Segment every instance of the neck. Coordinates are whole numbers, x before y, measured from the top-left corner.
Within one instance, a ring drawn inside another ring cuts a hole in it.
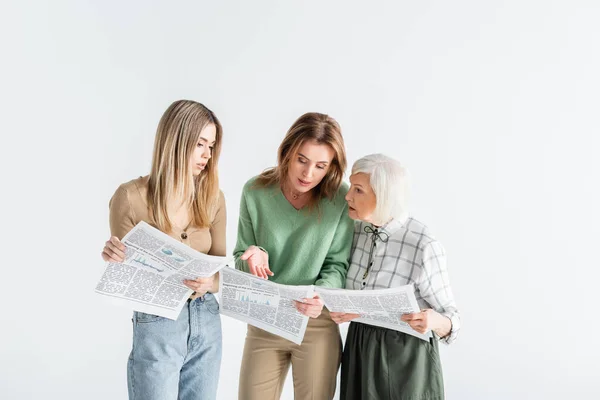
[[[295,201],[306,200],[311,197],[312,190],[311,190],[307,192],[299,192],[295,190],[288,185],[282,185],[282,190],[286,198],[290,201]]]

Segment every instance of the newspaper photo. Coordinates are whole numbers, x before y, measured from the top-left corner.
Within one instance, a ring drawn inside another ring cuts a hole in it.
[[[237,319],[269,332],[280,336],[297,344],[301,344],[305,333],[309,317],[302,315],[295,307],[293,301],[313,296],[313,286],[291,286],[278,284],[232,268],[223,268],[220,272],[220,287],[221,301],[220,306],[221,314]]]
[[[134,310],[156,315],[176,320],[183,306],[193,291],[183,284],[183,280],[207,277],[213,275],[226,265],[233,262],[233,258],[210,256],[197,251],[142,221],[135,226],[121,241],[127,248],[124,263],[107,263],[105,270],[95,289],[96,293],[113,298],[118,303],[129,307]]]
[[[360,314],[361,316],[353,321],[386,328],[406,333],[424,340],[431,338],[431,331],[422,334],[414,330],[406,323],[401,320],[402,314],[421,312],[420,308],[417,302],[412,284],[393,288],[373,290],[359,290],[329,289],[315,286],[315,291],[319,294],[329,311]]]

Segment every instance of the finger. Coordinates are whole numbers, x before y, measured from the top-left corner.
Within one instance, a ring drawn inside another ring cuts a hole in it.
[[[257,265],[255,266],[254,267],[255,275],[260,278],[263,278],[262,267],[261,265]]]
[[[264,266],[262,265],[258,268],[259,274],[260,272],[260,277],[264,279],[267,279],[267,276],[264,270]]]
[[[113,242],[107,241],[104,248],[110,250],[113,254],[120,258],[124,259],[125,257],[125,253],[112,243]],[[110,252],[107,254],[111,254]]]
[[[249,272],[253,275],[258,276],[257,269],[256,271],[256,266],[252,265],[249,262]]]
[[[121,251],[125,251],[126,247],[125,246],[116,236],[112,236],[109,240],[115,247]]]
[[[404,314],[401,318],[404,322],[413,321],[421,320],[422,318],[422,314],[420,313],[411,313],[409,314]]]
[[[269,275],[270,276],[274,276],[274,274],[270,269],[268,265],[265,268],[265,273]]]
[[[418,323],[411,323],[410,325],[412,329],[417,330],[415,331],[419,331],[419,329],[422,329],[422,325]]]
[[[268,276],[267,271],[268,267],[267,267],[263,265],[262,264],[261,269],[262,277],[266,280],[268,280]]]
[[[294,305],[298,312],[303,313],[303,309],[301,305],[302,304],[296,301],[294,301]]]
[[[105,248],[102,253],[102,257],[105,262],[121,263],[122,261],[123,260],[115,256],[114,255],[110,250]]]
[[[322,305],[322,303],[320,299],[316,298],[304,298],[303,301],[304,303],[312,305],[318,305],[318,306]]]

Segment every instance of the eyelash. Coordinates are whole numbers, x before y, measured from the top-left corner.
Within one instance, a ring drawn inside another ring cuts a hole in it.
[[[203,143],[199,143],[198,142],[197,147],[204,147],[204,144]],[[211,154],[214,148],[214,146],[209,146],[209,148],[211,152]]]
[[[299,158],[298,161],[302,164],[306,164],[306,160],[302,158]],[[317,165],[317,168],[323,170],[325,169],[325,166],[319,165]]]

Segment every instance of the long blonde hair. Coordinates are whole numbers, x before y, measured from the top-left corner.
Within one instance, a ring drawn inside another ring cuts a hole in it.
[[[219,202],[218,161],[221,149],[222,127],[219,121],[213,112],[203,105],[197,102],[188,100],[180,100],[172,103],[162,116],[157,129],[154,147],[151,171],[149,177],[147,199],[150,216],[156,227],[164,232],[171,232],[172,224],[169,218],[167,204],[168,200],[174,198],[183,199],[185,205],[189,205],[192,216],[190,225],[194,225],[198,227],[209,227]],[[209,124],[213,124],[216,129],[216,141],[212,151],[212,155],[205,168],[199,176],[194,177],[190,161],[198,142],[201,131]]]
[[[334,151],[334,157],[324,178],[313,190],[314,195],[308,205],[311,207],[318,203],[322,198],[332,199],[340,187],[347,164],[344,143],[340,127],[336,120],[325,114],[311,112],[303,115],[297,119],[288,131],[278,150],[278,165],[263,172],[255,182],[256,186],[263,187],[278,184],[285,184],[287,177],[290,163],[297,154],[301,146],[307,141],[313,140],[320,144],[329,145]]]

